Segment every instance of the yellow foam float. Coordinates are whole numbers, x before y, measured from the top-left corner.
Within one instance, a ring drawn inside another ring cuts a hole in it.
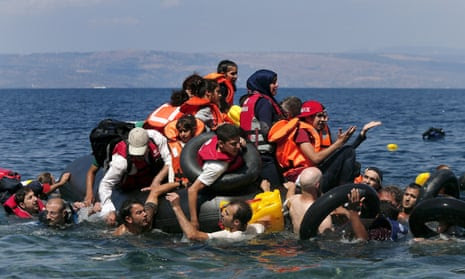
[[[423,186],[429,178],[431,174],[429,173],[431,172],[425,172],[418,174],[415,180],[415,183],[421,186]]]
[[[399,150],[398,149],[398,145],[394,143],[389,143],[391,144],[387,144],[387,149],[392,152],[393,151]]]

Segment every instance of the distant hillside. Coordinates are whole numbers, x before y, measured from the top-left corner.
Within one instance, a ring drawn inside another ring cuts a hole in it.
[[[411,55],[398,52],[372,53],[302,53],[280,52],[256,53],[248,52],[226,53],[181,53],[177,52],[124,50],[118,51],[79,53],[47,53],[24,55],[0,55],[0,88],[89,88],[102,86],[119,88],[134,87],[179,87],[185,77],[194,72],[204,75],[215,70],[218,62],[223,59],[234,60],[239,66],[239,74],[238,87],[245,87],[246,78],[257,69],[268,68],[278,72],[280,87],[332,87],[355,88],[465,88],[465,55],[457,54],[451,55],[425,54]]]

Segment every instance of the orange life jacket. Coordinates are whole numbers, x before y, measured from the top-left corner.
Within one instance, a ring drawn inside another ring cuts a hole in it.
[[[183,147],[181,141],[172,141],[168,143],[168,144],[172,160],[172,167],[174,174],[174,181],[183,181],[183,183],[188,183],[188,179],[185,177],[183,175],[180,163],[180,158]]]
[[[226,79],[225,75],[220,73],[213,72],[203,77],[206,79],[211,79],[216,80],[219,84],[223,84],[227,87],[228,93],[226,97],[225,95],[225,99],[228,105],[231,106],[233,105],[235,91],[234,86],[230,80]]]
[[[172,159],[172,167],[174,174],[174,181],[179,181],[181,180],[186,183],[189,182],[187,178],[183,177],[182,170],[180,164],[180,157],[182,150],[183,146],[180,140],[178,140],[178,131],[176,128],[176,124],[178,120],[171,121],[165,128],[164,133],[169,141],[168,144],[170,152]],[[201,120],[197,119],[196,120],[197,127],[194,136],[200,135],[206,129],[204,124]]]
[[[178,131],[176,127],[177,121],[179,120],[174,120],[170,122],[164,127],[163,133],[168,140],[171,141],[177,141],[178,139]],[[201,134],[205,129],[205,125],[200,119],[196,119],[196,130],[193,136],[197,136]]]
[[[195,96],[193,96],[183,104],[182,103],[180,111],[185,114],[190,114],[194,115],[201,109],[208,106],[211,110],[213,119],[213,123],[212,127],[209,127],[213,130],[215,130],[220,124],[224,123],[223,115],[216,104],[211,103],[209,99],[207,98],[202,98]]]
[[[314,138],[314,142],[313,146],[316,153],[330,146],[332,142],[329,130],[327,126],[324,131],[320,132],[316,130],[313,126],[305,122],[301,121],[297,118],[294,118],[290,120],[280,120],[273,125],[269,131],[268,138],[268,142],[276,142],[276,158],[279,164],[283,169],[288,170],[298,168],[314,166],[313,162],[305,156],[295,142],[295,138],[298,130],[303,129],[309,133]]]
[[[183,114],[180,110],[180,106],[173,106],[169,103],[165,103],[152,112],[147,118],[143,126],[147,129],[149,128],[157,130],[160,132],[163,132],[163,129],[166,125],[169,122],[180,118]]]

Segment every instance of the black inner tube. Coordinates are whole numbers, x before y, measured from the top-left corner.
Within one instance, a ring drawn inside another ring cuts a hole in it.
[[[379,199],[377,193],[372,187],[365,184],[357,184],[351,183],[335,187],[317,199],[310,207],[305,214],[300,227],[300,240],[306,240],[317,235],[319,226],[326,216],[328,216],[333,210],[347,202],[347,194],[354,188],[359,189],[362,196],[365,197],[364,204],[361,217],[366,218],[373,218],[379,213]]]
[[[457,225],[465,228],[465,202],[461,200],[448,197],[439,197],[437,198],[433,198],[420,202],[413,210],[409,218],[409,223],[410,229],[414,237],[423,237],[427,238],[439,234],[431,229],[424,223],[434,221],[439,221],[444,222],[450,225]]]
[[[218,194],[245,194],[249,192],[248,190],[257,186],[257,180],[259,176],[261,168],[261,162],[259,153],[252,144],[248,143],[245,150],[242,155],[245,165],[232,173],[225,173],[210,186],[208,188]],[[188,178],[191,183],[193,183],[201,173],[202,169],[197,160],[197,153],[203,143],[204,143],[215,135],[214,133],[206,133],[195,137],[188,142],[183,148],[180,159],[183,175]]]
[[[459,185],[457,178],[454,173],[450,170],[446,169],[442,169],[433,173],[424,186],[425,190],[424,194],[423,199],[427,199],[437,197],[441,188],[444,188],[444,194],[446,194],[459,199],[460,193]]]

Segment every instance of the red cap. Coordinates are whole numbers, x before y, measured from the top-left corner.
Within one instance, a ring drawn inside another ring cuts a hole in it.
[[[311,116],[324,111],[324,108],[322,104],[316,101],[312,100],[302,103],[301,112],[298,116],[300,118]]]

